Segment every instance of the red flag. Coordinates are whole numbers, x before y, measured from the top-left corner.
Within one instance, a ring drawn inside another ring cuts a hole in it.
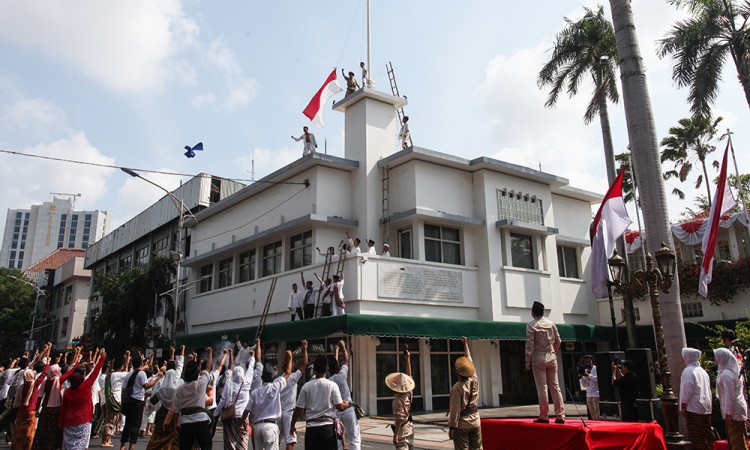
[[[728,141],[725,151],[722,162],[720,173],[709,216],[707,220],[708,224],[708,229],[703,237],[702,246],[703,260],[701,265],[701,269],[699,285],[699,293],[705,298],[708,294],[708,285],[712,280],[713,257],[715,252],[717,235],[721,216],[725,214],[735,207],[736,203],[727,180],[727,164],[729,145]]]
[[[323,107],[329,98],[334,94],[342,91],[342,88],[338,85],[336,69],[335,67],[324,83],[311,100],[303,112],[303,114],[320,127],[324,126],[322,114]]]
[[[628,226],[632,223],[627,212],[622,194],[622,185],[624,170],[622,170],[608,190],[596,215],[592,226],[591,269],[591,286],[594,293],[601,298],[607,296],[607,283],[609,276],[607,261],[614,251],[616,240],[626,231]]]

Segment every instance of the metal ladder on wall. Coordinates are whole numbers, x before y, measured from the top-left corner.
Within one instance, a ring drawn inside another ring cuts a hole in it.
[[[330,267],[332,263],[332,253],[327,253],[323,271],[321,278],[324,282],[330,275]],[[343,268],[343,265],[346,259],[347,251],[344,249],[340,249],[339,257],[337,263],[336,270],[333,274],[337,274],[341,272]],[[322,310],[321,303],[323,292],[323,285],[319,291],[315,309],[314,317],[322,317]]]
[[[392,92],[394,96],[400,97],[400,95],[396,81],[395,74],[394,70],[392,66],[392,62],[389,61],[386,67],[389,80]],[[397,114],[399,118],[399,124],[403,126],[403,119],[405,115],[403,106],[397,109]],[[409,140],[410,146],[413,146],[413,143],[410,132]]]
[[[258,327],[256,331],[255,339],[259,339],[261,336],[266,323],[267,318],[270,307],[275,289],[277,281],[277,277],[275,277],[271,280],[271,284],[267,298],[260,320]]]

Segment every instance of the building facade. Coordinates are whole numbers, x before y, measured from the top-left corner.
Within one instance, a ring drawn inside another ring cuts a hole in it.
[[[198,223],[191,228],[191,249],[185,263],[198,287],[189,293],[186,306],[187,334],[178,340],[190,346],[221,345],[223,340],[252,339],[270,297],[262,338],[268,343],[264,354],[272,361],[301,339],[311,339],[313,352],[328,353],[339,338],[349,339],[352,350],[351,384],[354,398],[370,414],[389,412],[392,396],[383,381],[387,373],[404,369],[403,348],[409,346],[416,382],[414,410],[445,409],[454,377],[453,362],[461,355],[460,336],[468,336],[481,381],[481,405],[494,406],[504,402],[536,401],[531,373],[524,370],[523,340],[533,301],[545,303],[549,317],[559,324],[565,342],[561,354],[566,369],[559,371],[564,384],[573,385],[568,373],[583,354],[612,339],[603,328],[592,326],[598,319],[597,306],[588,282],[590,245],[588,235],[594,205],[602,196],[571,187],[562,177],[488,158],[468,159],[417,147],[395,151],[398,126],[397,110],[405,100],[365,88],[334,104],[334,109],[345,114],[345,154],[343,158],[316,153],[308,154],[196,215]],[[364,252],[368,238],[376,241],[377,254],[348,255],[340,267],[345,281],[346,315],[291,322],[287,306],[292,284],[332,275],[340,268],[336,262],[327,268],[323,254],[328,246],[338,247],[347,234],[361,239]],[[390,244],[390,256],[380,255],[383,243]]]
[[[74,211],[74,197],[66,198],[54,197],[53,201],[33,206],[29,209],[8,209],[2,247],[0,251],[0,263],[7,267],[25,270],[43,258],[60,248],[85,248],[108,233],[111,219],[108,211]]]
[[[242,188],[244,184],[202,173],[186,182],[172,192],[172,195],[166,195],[132,219],[87,247],[85,255],[85,268],[92,271],[94,278],[89,295],[88,316],[85,327],[87,332],[101,310],[103,300],[96,288],[96,280],[105,274],[128,270],[133,267],[147,267],[152,256],[157,255],[169,257],[174,253],[190,251],[190,237],[184,232],[180,238],[180,224],[181,208],[174,202],[181,200],[184,205],[183,216],[188,217],[208,207]],[[166,333],[171,331],[172,324],[163,316],[166,309],[162,309],[156,324]],[[183,284],[187,276],[188,270],[182,269],[177,277]]]

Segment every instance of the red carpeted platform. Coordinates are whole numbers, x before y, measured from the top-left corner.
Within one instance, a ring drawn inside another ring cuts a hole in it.
[[[579,420],[567,419],[565,424],[541,424],[533,423],[533,419],[482,419],[482,428],[483,446],[485,450],[504,450],[535,449],[554,450],[617,449],[640,450],[667,450],[662,429],[657,423],[628,423],[608,421],[586,421],[586,428]]]

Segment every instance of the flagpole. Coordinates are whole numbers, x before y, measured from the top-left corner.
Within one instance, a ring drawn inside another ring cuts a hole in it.
[[[746,203],[742,180],[739,172],[732,141],[731,137],[732,133],[728,127],[727,132],[728,142],[731,152],[737,178],[738,188],[742,202],[744,212],[746,221],[746,227],[748,230],[748,238],[750,238],[750,217],[748,213],[748,209]]]
[[[645,239],[643,235],[641,221],[639,205],[638,198],[638,191],[636,182],[634,174],[632,158],[630,153],[628,153],[629,165],[628,169],[630,172],[631,179],[633,186],[633,190],[635,202],[635,209],[637,218],[638,228],[642,242],[641,243],[641,252],[643,266],[642,267],[646,268],[645,242]]]
[[[370,17],[370,0],[367,0],[367,68],[369,71],[369,79],[367,80],[368,86],[365,87],[372,87],[368,85],[371,84],[372,76],[371,53],[371,31],[370,22],[371,24]]]

